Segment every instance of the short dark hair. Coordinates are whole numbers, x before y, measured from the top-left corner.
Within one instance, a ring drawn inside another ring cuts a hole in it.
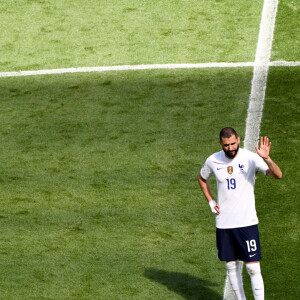
[[[236,131],[231,127],[227,127],[223,128],[220,132],[220,142],[224,136],[224,138],[229,138],[233,135],[235,135],[235,136],[237,139],[238,135]]]

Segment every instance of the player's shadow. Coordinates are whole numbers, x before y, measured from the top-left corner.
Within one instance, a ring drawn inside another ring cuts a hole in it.
[[[222,300],[222,297],[214,291],[209,288],[213,286],[218,286],[218,284],[195,277],[188,274],[183,273],[166,271],[154,268],[147,268],[144,272],[144,276],[149,279],[157,282],[166,286],[170,290],[176,292],[184,298],[190,300]]]

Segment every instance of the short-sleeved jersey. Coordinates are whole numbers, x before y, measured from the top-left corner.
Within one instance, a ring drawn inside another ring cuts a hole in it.
[[[220,214],[216,216],[216,227],[222,229],[243,227],[258,224],[258,220],[255,207],[254,186],[257,172],[260,171],[266,174],[268,167],[267,165],[260,156],[245,149],[239,149],[239,151],[235,158],[231,159],[227,158],[223,150],[212,155],[205,162],[200,172],[201,177],[205,180],[208,180],[214,173],[217,183],[218,197],[217,201],[220,206]]]

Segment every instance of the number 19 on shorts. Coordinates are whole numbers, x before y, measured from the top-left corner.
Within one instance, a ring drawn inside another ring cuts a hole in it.
[[[246,241],[248,252],[253,252],[257,250],[257,247],[256,242],[253,238],[252,240],[248,241],[250,240],[246,240]]]

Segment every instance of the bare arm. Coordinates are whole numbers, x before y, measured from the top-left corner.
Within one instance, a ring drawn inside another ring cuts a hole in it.
[[[210,202],[215,199],[214,198],[210,189],[210,187],[208,181],[203,179],[199,173],[198,177],[198,181],[201,189],[208,202]],[[217,215],[220,214],[220,208],[218,204],[217,203],[214,207],[215,210]]]
[[[276,163],[272,161],[272,160],[269,156],[266,160],[265,158],[264,160],[267,164],[269,168],[267,171],[267,175],[273,178],[277,179],[281,179],[282,177],[282,173],[280,169]]]
[[[268,166],[267,175],[273,178],[278,179],[282,178],[282,174],[281,170],[277,164],[271,159],[269,155],[271,146],[271,142],[269,142],[269,138],[265,136],[264,138],[262,137],[261,136],[260,145],[260,150],[256,145],[255,148],[256,150],[258,155],[263,158],[263,159],[266,163]]]

